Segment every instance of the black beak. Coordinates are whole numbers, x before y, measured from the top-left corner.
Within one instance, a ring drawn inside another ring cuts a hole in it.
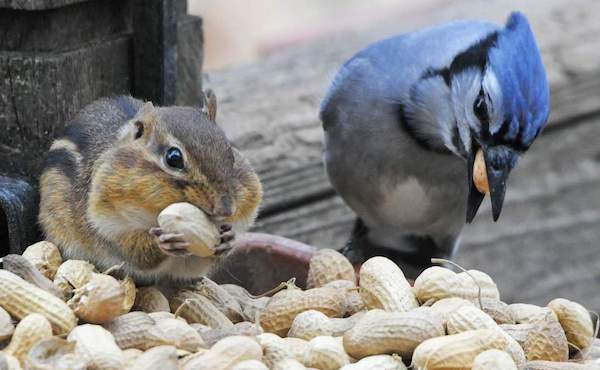
[[[519,157],[515,151],[505,146],[496,146],[483,149],[490,192],[493,220],[497,221],[500,216],[505,196],[506,184],[509,174],[516,164]],[[469,169],[469,174],[468,178],[469,182],[469,191],[467,211],[467,222],[472,222],[485,195],[480,193],[476,188],[473,183],[472,175],[474,158],[474,154],[471,154],[468,161]]]

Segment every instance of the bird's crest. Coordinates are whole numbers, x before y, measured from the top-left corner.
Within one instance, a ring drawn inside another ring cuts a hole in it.
[[[542,60],[532,32],[526,17],[521,12],[513,12],[508,18],[505,28],[499,32],[495,47],[490,49],[488,63],[495,73],[501,88],[503,96],[503,109],[507,126],[513,128],[507,131],[504,135],[515,136],[504,138],[513,142],[524,149],[528,148],[540,132],[547,120],[550,106],[548,85]]]

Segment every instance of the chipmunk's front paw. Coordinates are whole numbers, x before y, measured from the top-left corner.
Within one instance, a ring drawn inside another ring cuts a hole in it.
[[[225,254],[230,251],[233,247],[231,242],[235,239],[235,233],[232,229],[232,226],[229,224],[224,224],[219,227],[220,235],[220,244],[215,247],[215,255],[219,256]]]
[[[186,257],[191,255],[187,248],[191,244],[183,239],[184,234],[174,233],[166,233],[159,227],[155,227],[150,229],[149,233],[157,238],[158,246],[162,252],[168,255],[178,257]]]

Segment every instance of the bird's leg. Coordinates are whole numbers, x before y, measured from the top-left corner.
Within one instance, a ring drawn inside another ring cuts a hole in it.
[[[402,246],[402,248],[395,249],[375,244],[368,239],[369,230],[361,219],[357,219],[350,239],[341,251],[350,261],[353,264],[360,264],[372,257],[377,256],[383,256],[388,258],[395,262],[402,270],[407,278],[415,278],[425,269],[432,265],[431,258],[435,257],[440,258],[450,258],[454,244],[451,240],[452,248],[448,248],[440,245],[432,238],[428,236],[421,236],[407,235],[398,241],[398,247]]]

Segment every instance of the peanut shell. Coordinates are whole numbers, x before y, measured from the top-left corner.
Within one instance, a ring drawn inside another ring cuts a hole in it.
[[[220,233],[216,226],[207,216],[202,210],[188,203],[174,203],[163,210],[158,216],[157,220],[160,227],[167,233],[183,234],[183,239],[189,243],[186,250],[195,255],[201,257],[209,257],[215,255],[215,247],[220,243]]]
[[[22,255],[24,257],[30,261],[36,268],[41,273],[50,280],[54,279],[56,272],[63,261],[61,254],[57,246],[48,241],[41,241],[26,248]]]
[[[307,276],[307,288],[312,288],[321,287],[328,283],[337,280],[347,280],[356,285],[356,278],[354,268],[348,259],[336,250],[330,249],[320,249],[311,257],[309,264],[309,268]]]
[[[365,262],[361,267],[359,275],[360,294],[365,305],[369,309],[374,309],[378,308],[388,311],[393,311],[404,312],[412,309],[418,307],[418,302],[411,287],[400,268],[393,262],[385,257],[372,257]]]

